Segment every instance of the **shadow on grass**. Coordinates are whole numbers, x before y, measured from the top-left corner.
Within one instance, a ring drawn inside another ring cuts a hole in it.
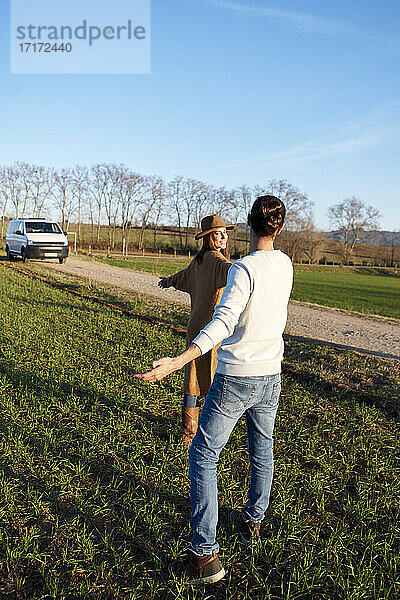
[[[171,559],[169,541],[182,545],[182,533],[189,540],[188,524],[190,513],[188,485],[186,495],[172,493],[166,486],[152,483],[151,478],[135,473],[135,465],[120,465],[110,453],[85,453],[83,445],[87,441],[79,430],[79,423],[60,423],[59,429],[76,427],[71,439],[83,444],[79,453],[64,440],[62,447],[44,447],[39,434],[18,421],[14,427],[19,439],[34,458],[26,468],[11,460],[0,459],[0,465],[6,483],[11,482],[18,500],[22,521],[2,524],[9,552],[22,547],[24,537],[29,530],[35,530],[38,549],[34,556],[28,547],[7,562],[7,570],[0,571],[0,576],[9,588],[2,588],[4,600],[43,598],[50,593],[50,583],[57,582],[60,600],[67,597],[71,600],[94,597],[106,600],[125,597],[113,592],[111,588],[133,589],[146,579],[163,589],[157,597],[165,600],[179,597],[174,594],[174,584],[167,583],[166,563]],[[302,564],[303,543],[294,539],[289,525],[283,516],[268,515],[264,529],[266,540],[257,556],[245,553],[241,556],[234,549],[227,579],[214,586],[209,597],[218,600],[267,597],[260,588],[247,595],[248,589],[263,577],[273,598],[279,598],[290,589],[293,572]],[[58,383],[20,370],[19,366],[2,366],[1,370],[15,389],[46,396],[48,389],[53,392],[51,402],[62,404],[66,396],[59,388],[55,398],[53,393]],[[34,466],[46,453],[59,464],[63,478],[70,473],[62,465],[83,465],[84,471],[74,476],[67,490],[62,485],[62,476],[54,485],[50,476],[34,474]],[[327,509],[353,529],[359,524],[349,520],[335,491],[327,499]],[[161,429],[168,429],[172,419],[154,414],[140,407],[134,414]],[[324,580],[325,592],[319,596],[315,590],[300,598],[307,600],[339,598],[329,580]],[[229,542],[234,543],[232,531],[227,521],[231,506],[222,503],[220,507],[220,529],[225,529]],[[90,558],[82,550],[80,536],[82,531],[87,533],[96,549]],[[84,408],[91,407],[92,393],[89,387],[79,389]],[[321,520],[319,537],[328,539],[332,534],[328,521]],[[120,409],[112,399],[103,395],[100,400],[109,405],[113,417]],[[353,494],[357,491],[353,475],[346,484],[345,494]],[[92,594],[82,595],[75,592],[84,579]],[[318,464],[309,462],[302,465],[305,471],[318,469]],[[310,496],[308,515],[317,520],[317,515],[312,512],[314,497]],[[299,486],[299,497],[304,503],[305,493],[304,486]],[[40,565],[43,554],[46,561],[45,575]],[[281,539],[280,548],[276,549],[272,539]],[[158,450],[152,449],[152,454],[143,462],[147,464]],[[97,493],[92,492],[91,481],[98,487]],[[4,549],[0,549],[0,556],[5,560]],[[122,556],[126,557],[122,565],[118,558]],[[257,571],[251,565],[257,559]],[[95,592],[100,581],[101,591]],[[332,400],[330,392],[325,395]],[[232,554],[229,546],[227,556]]]
[[[60,292],[68,293],[69,292],[94,305],[106,307],[117,314],[121,311],[134,319],[141,316],[146,320],[150,317],[155,320],[160,319],[163,323],[177,327],[186,328],[189,316],[189,311],[188,307],[164,300],[157,297],[144,296],[137,292],[131,292],[119,287],[118,292],[112,293],[98,286],[102,285],[97,282],[86,284],[74,281],[77,277],[68,273],[56,272],[49,276],[48,272],[43,273],[41,269],[28,269],[23,263],[21,267],[26,271],[25,276],[30,276],[35,280],[47,284]]]
[[[87,442],[85,432],[79,431],[79,422],[53,423],[53,433],[62,435],[63,429],[68,427],[68,436],[59,440],[61,444],[51,445],[40,434],[18,422],[12,424],[14,432],[23,442],[24,449],[32,458],[27,466],[24,461],[1,459],[0,466],[5,482],[10,482],[17,495],[23,520],[15,523],[3,523],[4,534],[9,550],[20,546],[27,531],[34,530],[38,546],[36,556],[46,555],[46,570],[57,583],[60,593],[68,593],[70,598],[75,598],[73,590],[77,588],[77,564],[94,590],[98,580],[98,573],[106,564],[108,570],[117,572],[112,577],[115,584],[127,588],[133,585],[130,569],[136,568],[136,577],[146,577],[149,572],[155,583],[166,585],[167,572],[159,567],[171,559],[169,547],[165,540],[179,542],[183,534],[190,539],[188,525],[190,517],[189,486],[186,495],[172,493],[167,487],[153,484],[151,480],[135,472],[135,465],[120,464],[107,450],[103,453],[84,452]],[[41,597],[49,592],[49,580],[43,574],[28,547],[25,554],[8,561],[4,581],[8,582],[8,589],[2,597],[6,600]],[[62,405],[70,388],[53,380],[49,381],[15,365],[1,364],[0,371],[17,392],[32,393],[44,398],[51,393],[51,404]],[[165,439],[173,419],[154,414],[145,409],[137,409],[135,415],[153,425],[151,433],[162,433],[161,438]],[[112,408],[112,415],[119,410],[112,399],[86,388],[74,386],[74,393],[81,399],[84,412],[93,406],[93,397]],[[48,476],[34,472],[34,466],[45,458],[61,465],[60,470],[64,475],[54,483],[54,472]],[[159,531],[152,528],[152,518],[145,511],[164,505],[175,508],[162,513],[162,540]],[[87,532],[97,549],[95,556],[89,560],[80,548],[79,535],[82,530]],[[63,468],[62,464],[83,467],[84,471],[74,477],[68,493],[62,479],[70,476],[70,469]],[[220,508],[220,526],[231,533],[227,518],[232,507],[222,504]],[[122,570],[115,567],[118,554],[128,555],[129,570]],[[285,525],[275,518],[267,527],[272,534]],[[213,588],[216,598],[225,598],[225,583]],[[242,575],[232,571],[232,581],[241,586]],[[75,495],[75,485],[77,490],[87,489],[79,501]],[[101,598],[116,598],[110,593],[101,593]],[[151,463],[151,457],[141,456],[144,464]],[[98,492],[93,496],[91,481],[98,487]],[[38,496],[40,500],[40,508],[32,509]],[[165,590],[162,598],[168,598],[171,592]],[[135,430],[141,433],[139,420]],[[99,504],[100,500],[107,508],[106,512]],[[18,586],[20,596],[13,595]],[[275,575],[278,579],[283,575],[280,571]],[[128,531],[123,524],[129,524]]]
[[[364,275],[368,275],[388,277],[393,277],[398,278],[400,275],[398,271],[395,271],[388,269],[379,268],[379,269],[371,267],[364,267],[360,268],[354,268],[353,272],[359,274]]]
[[[361,354],[373,357],[386,359],[391,360],[400,361],[400,354],[384,353],[380,351],[369,350],[364,348],[358,348],[354,346],[349,346],[328,341],[315,339],[311,338],[307,338],[303,336],[297,336],[289,334],[284,334],[284,339],[290,341],[298,341],[307,343],[313,345],[318,344],[319,346],[332,348],[332,349],[340,351],[344,351],[357,352]]]
[[[92,300],[95,305],[99,303],[117,312],[119,308],[122,311],[130,311],[137,312],[145,316],[150,316],[160,319],[169,325],[186,328],[190,312],[189,307],[165,300],[158,297],[144,296],[137,292],[129,291],[122,288],[111,288],[107,285],[107,289],[103,288],[99,282],[85,283],[85,278],[81,278],[77,281],[77,276],[66,272],[61,272],[57,271],[50,274],[46,271],[40,269],[28,270],[28,274],[39,275],[44,276],[48,283],[61,291],[70,292],[78,295],[83,293],[84,295],[89,296],[88,301]]]
[[[57,307],[61,309],[65,309],[77,313],[86,313],[90,315],[93,314],[93,307],[85,306],[81,301],[79,304],[66,301],[67,302],[56,302],[52,300],[42,300],[30,299],[29,303],[32,308],[36,306],[41,307],[45,307],[47,306],[53,308]],[[13,300],[16,304],[18,302],[25,305],[25,302],[20,299],[14,297]]]
[[[98,573],[107,563],[107,568],[114,571],[119,551],[128,556],[129,568],[125,571],[118,570],[111,578],[113,587],[117,585],[127,589],[133,585],[131,570],[136,564],[139,570],[137,574],[140,579],[148,572],[155,572],[154,549],[159,548],[160,538],[152,532],[149,522],[138,516],[135,503],[136,498],[141,509],[144,501],[155,502],[154,489],[142,482],[135,485],[135,494],[129,510],[118,501],[121,496],[131,492],[132,480],[110,465],[89,462],[85,465],[101,485],[103,498],[107,503],[108,510],[105,518],[97,515],[103,508],[97,504],[82,509],[72,497],[67,498],[48,486],[46,479],[35,477],[28,473],[15,473],[9,465],[0,464],[3,477],[17,487],[20,495],[26,498],[26,505],[21,507],[27,518],[21,527],[8,526],[2,522],[3,541],[12,553],[20,546],[26,530],[34,530],[37,543],[36,556],[46,554],[46,573],[50,570],[52,581],[57,581],[59,592],[68,592],[68,598],[82,598],[79,594],[75,596],[73,592],[79,582],[76,574],[77,564],[94,590],[98,581]],[[7,564],[7,570],[0,569],[2,600],[32,599],[39,594],[49,592],[49,587],[38,566],[41,562],[29,557],[32,553],[27,549],[25,558],[17,551],[18,557],[6,560],[5,549],[0,547],[0,563]],[[187,526],[190,512],[189,501],[182,498],[176,498],[164,491],[156,496],[172,503],[185,519],[181,519],[181,527]],[[86,532],[97,551],[94,556],[89,558],[81,550],[79,540],[82,529]],[[41,503],[46,505],[46,515],[29,515],[29,500],[40,493]],[[179,525],[175,516],[163,527],[170,532]],[[135,535],[129,535],[120,523],[133,522]],[[155,581],[163,582],[168,573],[164,575],[152,574]],[[74,557],[66,555],[61,559],[61,553],[68,548]],[[168,559],[163,550],[157,550],[166,564]],[[115,598],[115,594],[102,594],[100,598]]]
[[[1,523],[8,548],[18,547],[27,531],[35,529],[39,552],[46,552],[48,564],[62,589],[70,592],[76,585],[76,562],[60,559],[60,548],[76,545],[77,558],[83,569],[87,568],[95,586],[97,578],[96,571],[106,562],[112,570],[119,552],[128,554],[131,568],[135,563],[141,571],[154,572],[154,555],[158,552],[161,560],[167,562],[165,542],[160,546],[159,532],[151,528],[151,515],[146,516],[143,506],[153,507],[163,503],[176,509],[162,514],[165,539],[172,539],[177,530],[181,533],[188,525],[190,514],[189,497],[172,493],[165,486],[155,485],[136,469],[137,465],[112,454],[104,446],[104,454],[84,451],[88,444],[87,433],[80,431],[80,423],[75,421],[63,422],[54,422],[52,436],[60,435],[59,444],[50,444],[40,434],[18,422],[12,424],[14,434],[23,441],[24,450],[31,456],[28,466],[16,456],[14,460],[0,459],[0,467],[5,483],[9,482],[22,505],[23,520],[14,524]],[[30,559],[28,549],[26,557],[8,560],[5,580],[10,582],[10,592],[0,596],[6,600],[21,598],[32,598],[47,591],[46,583],[35,561]],[[39,394],[40,399],[51,393],[51,404],[63,405],[70,386],[47,380],[15,366],[1,364],[0,371],[17,393]],[[145,410],[134,411],[139,420],[131,430],[139,435],[159,435],[160,440],[168,438],[172,419],[154,415]],[[120,410],[110,398],[90,389],[74,386],[74,394],[80,398],[85,412],[96,400],[113,408],[112,417]],[[52,464],[70,465],[57,483],[34,471],[34,465],[39,463],[48,458]],[[90,561],[83,555],[79,556],[79,544],[74,537],[83,528],[89,533],[98,551]],[[70,493],[66,493],[62,480],[69,477],[73,466],[83,467],[84,471],[75,477]],[[119,572],[114,583],[126,588],[132,585],[132,574]],[[82,489],[82,480],[88,490],[83,495],[85,505],[75,499],[74,485]],[[45,512],[31,509],[39,496],[41,506],[46,506]],[[124,529],[123,523],[131,523],[133,535]],[[69,530],[68,538],[60,538],[61,530]],[[140,460],[146,465],[152,457],[140,456]],[[152,425],[143,432],[143,419]],[[92,496],[92,486],[98,486],[98,495]],[[17,581],[20,595],[14,595],[14,586]],[[100,499],[107,506],[106,515],[99,503]],[[162,582],[165,578],[155,574],[154,579]],[[0,554],[5,559],[4,548],[0,547]],[[129,503],[122,501],[127,495],[130,499]],[[67,427],[68,435],[62,433]]]
[[[398,421],[400,417],[400,404],[398,396],[398,391],[400,372],[400,364],[377,360],[372,357],[347,353],[345,348],[327,349],[320,345],[289,338],[286,344],[286,353],[283,365],[283,372],[295,380],[320,394],[321,390],[331,402],[339,402],[343,400],[353,403],[357,402],[376,407],[388,420]]]

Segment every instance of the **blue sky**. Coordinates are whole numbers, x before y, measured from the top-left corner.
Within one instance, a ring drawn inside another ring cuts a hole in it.
[[[19,160],[60,167],[109,161],[123,163],[140,172],[171,177],[177,173],[220,186],[263,184],[271,178],[285,178],[305,192],[313,202],[317,225],[328,229],[327,207],[353,195],[381,209],[383,229],[400,229],[400,104],[399,83],[400,35],[400,4],[394,0],[371,2],[363,0],[326,2],[289,0],[152,0],[152,71],[150,75],[11,75],[9,64],[9,1],[0,0],[0,108],[2,119],[0,130],[0,165]]]

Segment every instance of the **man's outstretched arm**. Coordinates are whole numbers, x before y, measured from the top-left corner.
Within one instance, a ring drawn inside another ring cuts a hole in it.
[[[175,357],[165,357],[153,362],[151,370],[142,374],[135,374],[134,377],[146,381],[152,382],[160,380],[169,374],[181,368],[191,361],[201,356],[201,350],[196,344],[192,344],[183,352]]]
[[[234,263],[229,269],[226,289],[219,304],[215,309],[212,321],[203,328],[190,346],[181,354],[172,358],[166,357],[153,362],[153,369],[143,374],[136,374],[135,377],[149,382],[158,381],[167,375],[179,369],[192,360],[206,353],[223,340],[231,335],[248,301],[251,291],[250,277],[246,268]]]

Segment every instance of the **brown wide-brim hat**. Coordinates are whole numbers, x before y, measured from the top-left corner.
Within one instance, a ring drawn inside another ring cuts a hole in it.
[[[197,240],[203,237],[209,233],[223,227],[227,229],[227,230],[231,230],[235,228],[235,225],[229,225],[225,224],[221,218],[217,215],[210,215],[203,218],[201,222],[201,227],[202,231],[195,235],[195,239]]]

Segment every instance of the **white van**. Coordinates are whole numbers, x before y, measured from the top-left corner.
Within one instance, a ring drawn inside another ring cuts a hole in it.
[[[57,258],[61,264],[68,256],[68,241],[67,236],[56,222],[37,218],[11,219],[8,225],[6,233],[5,244],[6,253],[9,260],[16,256],[21,257],[24,263],[28,258],[42,259],[51,258]]]

